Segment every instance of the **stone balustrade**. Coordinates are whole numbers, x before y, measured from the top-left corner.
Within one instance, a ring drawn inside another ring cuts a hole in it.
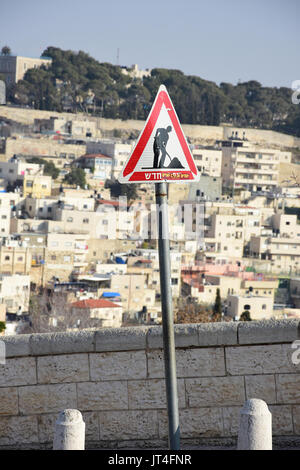
[[[6,356],[5,364],[0,364],[0,449],[10,448],[51,449],[55,424],[59,412],[66,409],[76,409],[80,411],[86,424],[86,448],[118,449],[123,448],[167,448],[167,422],[162,339],[162,328],[157,325],[114,329],[86,330],[75,332],[23,335],[0,338],[5,342]],[[262,321],[175,325],[175,334],[181,437],[182,447],[205,446],[236,446],[241,408],[246,400],[258,398],[266,402],[272,415],[273,439],[275,446],[300,446],[300,341],[298,356],[294,341],[299,340],[299,320]]]

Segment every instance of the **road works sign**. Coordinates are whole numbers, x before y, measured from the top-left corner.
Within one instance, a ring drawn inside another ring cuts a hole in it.
[[[162,84],[159,89],[153,105],[145,125],[132,152],[119,177],[120,183],[161,182],[165,181],[172,182],[190,182],[199,180],[199,174],[173,105],[166,89]]]

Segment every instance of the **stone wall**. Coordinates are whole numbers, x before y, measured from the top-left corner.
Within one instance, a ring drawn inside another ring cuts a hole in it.
[[[84,114],[60,113],[53,111],[43,111],[5,106],[1,106],[0,111],[0,117],[11,119],[26,125],[33,125],[35,119],[50,119],[50,117],[58,117],[77,121],[89,119],[91,122],[95,122],[98,137],[108,137],[113,136],[113,131],[118,130],[123,138],[128,138],[131,132],[138,133],[142,130],[145,121],[133,120],[109,119],[88,116]],[[269,130],[265,130],[245,128],[238,128],[225,125],[216,126],[192,125],[187,125],[182,126],[186,136],[202,144],[212,144],[215,140],[219,140],[230,137],[233,131],[238,133],[240,138],[243,136],[243,132],[245,132],[246,137],[250,142],[259,144],[265,146],[300,148],[300,138],[285,134]]]
[[[59,412],[66,408],[75,408],[80,410],[86,423],[86,448],[167,448],[167,423],[161,327],[141,327],[115,329],[87,330],[71,333],[55,333],[3,337],[6,344],[6,365],[0,365],[0,448],[51,448],[52,444],[54,424]],[[273,438],[275,443],[284,447],[300,445],[300,365],[293,365],[292,355],[300,360],[300,353],[291,347],[292,342],[299,339],[299,320],[273,321],[179,325],[175,327],[179,404],[182,448],[205,446],[236,446],[240,407],[247,398],[261,398],[267,402],[273,417]]]

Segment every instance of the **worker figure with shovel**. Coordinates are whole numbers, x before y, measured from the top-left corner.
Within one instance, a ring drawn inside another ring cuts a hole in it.
[[[166,146],[169,139],[169,134],[172,130],[172,126],[168,126],[165,130],[165,128],[158,128],[155,135],[153,147],[154,155],[153,168],[164,168],[165,159],[167,154],[171,161],[171,157],[169,155],[166,150]],[[161,157],[159,165],[158,166],[159,156],[161,152]]]
[[[169,134],[172,130],[172,126],[168,126],[167,128],[158,128],[155,135],[154,140],[153,149],[154,153],[153,168],[183,168],[181,164],[177,158],[172,159],[166,150],[166,146],[169,139]],[[166,155],[170,160],[169,166],[165,166]],[[160,163],[159,161],[159,157],[161,153]]]

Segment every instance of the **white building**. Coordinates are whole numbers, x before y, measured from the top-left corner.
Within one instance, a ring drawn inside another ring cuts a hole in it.
[[[28,312],[30,292],[30,275],[8,275],[0,274],[0,304],[5,302],[6,306],[6,313],[20,314]]]

